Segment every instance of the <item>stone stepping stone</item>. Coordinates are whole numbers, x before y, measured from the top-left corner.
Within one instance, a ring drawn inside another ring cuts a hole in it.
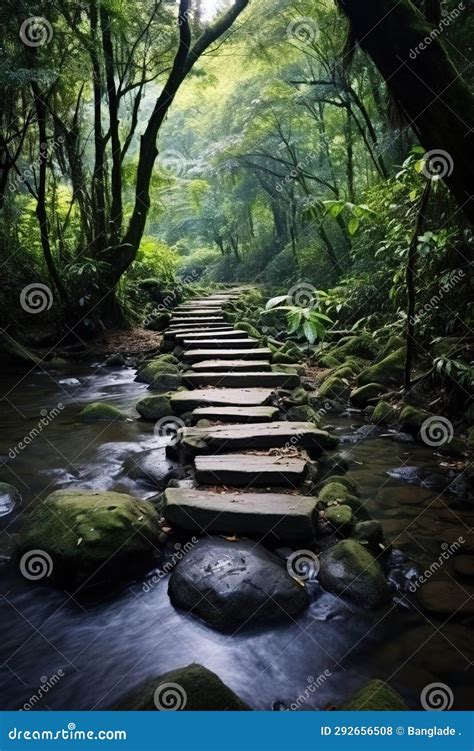
[[[237,356],[239,360],[260,360],[271,357],[272,353],[270,348],[260,347],[249,349],[239,349],[238,353],[234,350],[230,349],[202,348],[204,349],[199,348],[186,350],[183,354],[184,359],[194,363],[208,359],[235,360]]]
[[[205,349],[244,349],[259,348],[260,344],[257,339],[249,338],[245,338],[226,340],[221,340],[213,338],[205,339],[197,339],[192,338],[188,339],[183,339],[181,343],[183,346],[189,349],[201,347]]]
[[[178,333],[174,336],[180,341],[188,339],[192,336],[193,340],[202,339],[209,339],[210,335],[214,339],[238,339],[246,336],[247,332],[241,330],[229,328],[225,330],[209,332],[210,331],[202,331],[198,330],[191,332]]]
[[[227,406],[250,407],[266,405],[273,393],[273,389],[256,388],[250,389],[207,389],[176,392],[170,396],[170,400],[173,411],[186,412],[200,407],[215,406]]]
[[[165,504],[163,514],[169,523],[190,531],[230,535],[246,535],[260,538],[264,535],[270,534],[283,540],[310,540],[314,534],[314,521],[317,505],[317,498],[298,495],[272,493],[218,492],[179,488],[168,488],[164,493]]]
[[[216,313],[220,313],[220,309],[208,308],[199,307],[195,309],[175,309],[176,316],[182,317],[195,318],[203,317],[208,316],[215,316]]]
[[[272,486],[271,485],[296,487],[304,478],[306,466],[306,460],[294,458],[276,457],[275,456],[242,453],[205,456],[196,456],[194,461],[196,481],[200,484],[242,486],[248,487],[254,485]]]
[[[310,449],[319,454],[328,449],[337,447],[338,440],[326,431],[320,430],[314,424],[307,422],[276,421],[267,423],[240,425],[225,425],[206,428],[188,427],[178,430],[178,444],[167,448],[175,449],[180,447],[195,454],[202,451],[213,452],[221,450],[236,451],[243,449],[266,449],[288,447],[300,447]]]
[[[269,406],[259,406],[255,407],[201,407],[194,410],[192,414],[195,420],[204,419],[218,421],[228,423],[252,423],[267,422],[276,419],[279,413],[278,408]]]
[[[212,360],[206,360],[192,364],[193,371],[198,372],[232,372],[247,371],[251,368],[252,372],[271,372],[272,367],[269,361],[265,360],[257,360],[253,361],[241,360],[225,360],[216,359]]]
[[[229,330],[233,330],[231,324],[219,321],[214,323],[210,322],[206,323],[191,323],[175,324],[171,325],[166,329],[165,333],[169,333],[174,334],[182,332],[192,332],[196,331],[208,332],[208,334],[213,331]]]
[[[219,335],[223,332],[230,332],[234,330],[223,324],[218,327],[214,326],[205,328],[201,325],[193,327],[177,326],[174,328],[169,328],[164,333],[164,338],[167,340],[173,340],[180,334],[188,337],[192,336],[194,337],[195,333],[206,334],[207,337],[212,336]]]
[[[196,388],[209,385],[234,388],[243,387],[267,387],[292,389],[297,388],[300,384],[300,377],[296,374],[291,374],[275,372],[254,372],[250,371],[237,373],[227,372],[184,373],[183,378],[183,385],[192,388]]]
[[[177,316],[170,319],[170,326],[173,326],[177,324],[186,326],[190,325],[199,324],[201,325],[207,323],[226,323],[224,319],[223,315],[214,315],[212,316],[203,316],[201,317],[197,316],[191,317],[181,316]]]

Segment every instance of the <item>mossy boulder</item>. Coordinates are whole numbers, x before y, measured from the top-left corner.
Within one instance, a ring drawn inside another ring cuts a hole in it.
[[[151,317],[148,321],[146,325],[147,329],[157,332],[161,332],[165,330],[169,324],[170,319],[171,317],[170,313],[163,312]]]
[[[105,366],[124,366],[126,362],[125,358],[122,354],[118,353],[114,353],[109,355],[105,361]]]
[[[365,547],[355,540],[347,539],[339,542],[322,553],[320,557],[320,563],[319,580],[322,586],[329,591],[347,598],[363,607],[372,608],[379,607],[391,599],[390,591],[378,562]]]
[[[401,695],[397,692],[388,684],[381,680],[375,679],[370,681],[355,693],[343,701],[336,709],[346,711],[405,711],[409,709]]]
[[[293,390],[290,395],[289,400],[293,405],[303,405],[308,403],[308,393],[304,388],[300,387]]]
[[[298,405],[290,408],[287,412],[287,416],[289,420],[300,422],[310,422],[318,425],[318,417],[315,411],[308,405]]]
[[[294,356],[285,352],[281,349],[275,349],[273,352],[272,362],[276,363],[289,364],[294,364],[295,360]]]
[[[325,514],[325,518],[338,533],[344,536],[346,536],[350,534],[353,528],[354,522],[352,510],[348,505],[343,504],[341,505],[334,505],[327,508]]]
[[[319,395],[324,398],[344,400],[344,401],[349,397],[350,391],[350,387],[346,380],[333,376],[329,376],[319,388]]]
[[[366,359],[372,359],[377,354],[377,347],[375,342],[369,334],[361,334],[359,335],[343,337],[336,347],[332,348],[328,354],[342,362],[351,356]]]
[[[54,491],[32,514],[25,529],[19,534],[18,551],[20,556],[26,556],[19,562],[27,560],[26,555],[29,551],[38,550],[50,558],[47,575],[59,583],[65,583],[69,586],[89,587],[112,582],[146,569],[152,562],[160,530],[158,514],[151,503],[137,499],[129,495],[109,491],[99,492],[76,489]]]
[[[79,419],[83,422],[103,421],[108,422],[125,421],[129,419],[126,413],[114,406],[106,403],[98,402],[94,402],[83,408],[79,414]]]
[[[340,366],[341,360],[331,355],[326,355],[316,360],[319,366],[325,368],[336,368]]]
[[[406,352],[405,348],[401,347],[380,361],[375,363],[362,371],[358,378],[358,382],[361,386],[374,383],[381,384],[385,386],[392,386],[402,384],[404,373],[404,367]]]
[[[14,508],[16,506],[21,503],[22,498],[20,493],[15,486],[4,482],[0,482],[0,517],[5,516],[10,513]]]
[[[411,433],[417,434],[426,420],[433,416],[427,411],[409,405],[404,407],[400,414],[400,423],[403,431],[404,430]]]
[[[139,367],[136,378],[137,381],[149,384],[150,388],[164,391],[178,388],[181,384],[182,378],[178,360],[172,355],[162,355],[144,364]]]
[[[355,482],[349,478],[345,476],[336,476],[331,477],[327,477],[322,483],[322,487],[326,486],[333,483],[344,486],[349,492],[355,495],[359,494],[357,486]]]
[[[217,675],[201,665],[194,663],[184,667],[173,670],[155,678],[148,679],[132,692],[121,699],[112,709],[116,710],[149,711],[243,711],[251,709],[229,687],[225,685]]]
[[[325,503],[331,503],[335,502],[344,503],[347,496],[351,494],[350,490],[342,483],[338,482],[339,478],[337,480],[332,482],[326,482],[319,493],[319,500]]]
[[[370,383],[363,386],[360,386],[351,392],[350,397],[351,402],[358,406],[365,406],[370,400],[378,398],[378,397],[387,390],[382,384],[376,383]]]
[[[367,520],[356,523],[354,530],[354,537],[359,541],[368,545],[373,549],[376,549],[383,541],[384,537],[383,528],[380,522],[376,520]]]
[[[156,421],[163,417],[165,417],[173,414],[173,412],[169,398],[163,395],[147,397],[138,402],[136,406],[137,411],[143,419]]]
[[[376,424],[383,423],[388,425],[392,424],[397,421],[397,412],[393,406],[388,402],[381,399],[377,404],[371,416],[371,422]]]
[[[339,367],[332,371],[331,377],[343,378],[344,379],[349,379],[353,377],[353,373],[352,368],[344,364],[344,365]]]
[[[256,329],[253,325],[247,322],[239,322],[235,324],[235,328],[239,330],[246,331],[248,334],[250,336],[260,340],[262,336],[261,332]]]

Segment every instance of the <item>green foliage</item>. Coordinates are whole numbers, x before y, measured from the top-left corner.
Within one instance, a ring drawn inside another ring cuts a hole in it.
[[[262,311],[262,315],[269,311],[281,311],[286,314],[287,330],[288,335],[294,335],[299,339],[304,338],[308,344],[314,344],[316,339],[323,340],[325,335],[328,323],[332,325],[332,321],[328,316],[312,307],[301,307],[289,304],[283,305],[282,303],[288,300],[288,295],[280,295],[269,300],[266,304],[265,311]],[[321,297],[325,297],[325,293],[321,291],[315,293]]]

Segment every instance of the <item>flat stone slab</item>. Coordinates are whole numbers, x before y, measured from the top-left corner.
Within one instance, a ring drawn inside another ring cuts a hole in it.
[[[230,350],[235,349],[243,349],[260,348],[260,344],[257,339],[249,338],[239,338],[228,340],[220,340],[216,338],[206,338],[200,339],[190,338],[188,339],[183,339],[181,343],[185,348],[191,349],[199,347],[206,349],[226,349]]]
[[[273,393],[272,389],[255,388],[251,389],[207,389],[175,392],[170,398],[172,409],[181,412],[187,412],[200,407],[213,406],[235,406],[246,407],[263,406],[268,402]]]
[[[235,339],[246,338],[246,331],[229,328],[228,329],[209,332],[205,330],[197,330],[190,332],[178,333],[175,335],[177,340],[184,340],[189,339],[191,334],[193,339],[209,339],[211,335],[213,339]]]
[[[220,312],[221,308],[205,308],[201,307],[188,309],[175,309],[176,316],[183,317],[192,317],[190,318],[205,316],[212,316],[216,314],[216,312]]]
[[[241,449],[264,449],[288,447],[300,447],[309,449],[320,454],[325,450],[334,448],[339,443],[337,439],[326,431],[318,429],[314,424],[307,422],[276,421],[267,423],[240,425],[225,425],[206,428],[188,427],[178,430],[178,442],[172,449],[181,447],[185,450],[195,454],[202,452],[214,452],[219,450],[234,451]]]
[[[212,420],[227,423],[252,423],[267,422],[276,419],[279,413],[278,408],[269,406],[259,406],[255,407],[203,407],[195,409],[192,414],[196,421],[202,419]]]
[[[239,373],[227,372],[183,373],[183,385],[193,388],[197,388],[201,386],[212,385],[224,387],[274,387],[272,388],[283,387],[289,389],[297,388],[300,384],[300,377],[296,374],[292,374],[273,372],[257,372],[248,371]]]
[[[199,324],[213,322],[217,322],[224,323],[225,321],[223,315],[213,315],[211,316],[208,315],[204,316],[195,316],[191,317],[179,316],[175,316],[170,319],[170,325],[181,324],[189,325],[190,324]]]
[[[219,323],[197,323],[188,325],[184,324],[175,324],[169,327],[164,333],[165,337],[171,338],[172,337],[179,333],[185,333],[192,334],[195,332],[207,333],[208,336],[214,333],[212,332],[228,331],[232,330],[231,326],[226,323],[223,322]]]
[[[196,481],[200,484],[249,486],[253,485],[264,486],[275,485],[296,487],[304,478],[306,466],[306,461],[302,459],[243,453],[202,456],[196,456],[194,461]]]
[[[242,360],[225,360],[216,359],[212,360],[205,360],[191,365],[194,372],[231,372],[248,371],[250,367],[253,372],[272,372],[272,366],[268,360],[260,360],[250,361]]]
[[[186,350],[183,354],[184,359],[191,362],[197,362],[208,359],[233,360],[237,358],[240,360],[260,360],[264,358],[270,358],[273,352],[268,348],[258,347],[254,349],[241,349],[237,352],[231,349],[201,348],[200,346],[195,349]]]
[[[281,539],[290,540],[308,540],[314,535],[314,523],[317,501],[315,497],[288,494],[231,492],[220,493],[190,489],[168,488],[164,494],[165,504],[163,512],[169,523],[190,531],[232,535],[262,536],[268,534]]]

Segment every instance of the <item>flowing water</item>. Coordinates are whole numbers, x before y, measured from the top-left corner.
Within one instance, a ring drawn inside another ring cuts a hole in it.
[[[468,618],[427,616],[406,592],[411,582],[441,554],[446,529],[462,535],[473,516],[467,512],[463,481],[426,446],[394,439],[365,425],[357,412],[327,420],[342,439],[342,450],[352,462],[349,476],[355,480],[372,516],[383,521],[388,536],[400,535],[387,566],[394,591],[394,604],[382,611],[369,612],[323,591],[316,582],[311,583],[312,606],[297,622],[225,635],[213,631],[196,619],[176,611],[168,601],[166,577],[146,586],[147,578],[86,599],[22,577],[16,564],[0,568],[1,583],[0,598],[0,707],[14,710],[30,704],[41,685],[49,681],[40,708],[85,710],[108,707],[144,679],[195,661],[214,671],[254,709],[269,709],[281,705],[307,710],[335,705],[372,676],[387,680],[402,693],[411,708],[419,708],[421,689],[432,682],[441,681],[454,693],[454,708],[469,708],[473,657]],[[127,457],[154,448],[157,462],[165,466],[164,451],[153,434],[153,425],[132,418],[129,422],[84,424],[77,421],[78,412],[88,402],[104,400],[134,414],[133,406],[148,388],[134,381],[134,369],[111,369],[98,364],[71,364],[64,371],[34,372],[28,375],[4,374],[1,378],[3,399],[0,429],[0,480],[16,485],[23,496],[22,505],[0,518],[0,555],[11,548],[22,514],[26,514],[53,489],[72,487],[129,492],[141,498],[151,498],[157,491],[139,479],[131,479],[124,470]],[[43,417],[48,424],[30,440],[26,438]]]

